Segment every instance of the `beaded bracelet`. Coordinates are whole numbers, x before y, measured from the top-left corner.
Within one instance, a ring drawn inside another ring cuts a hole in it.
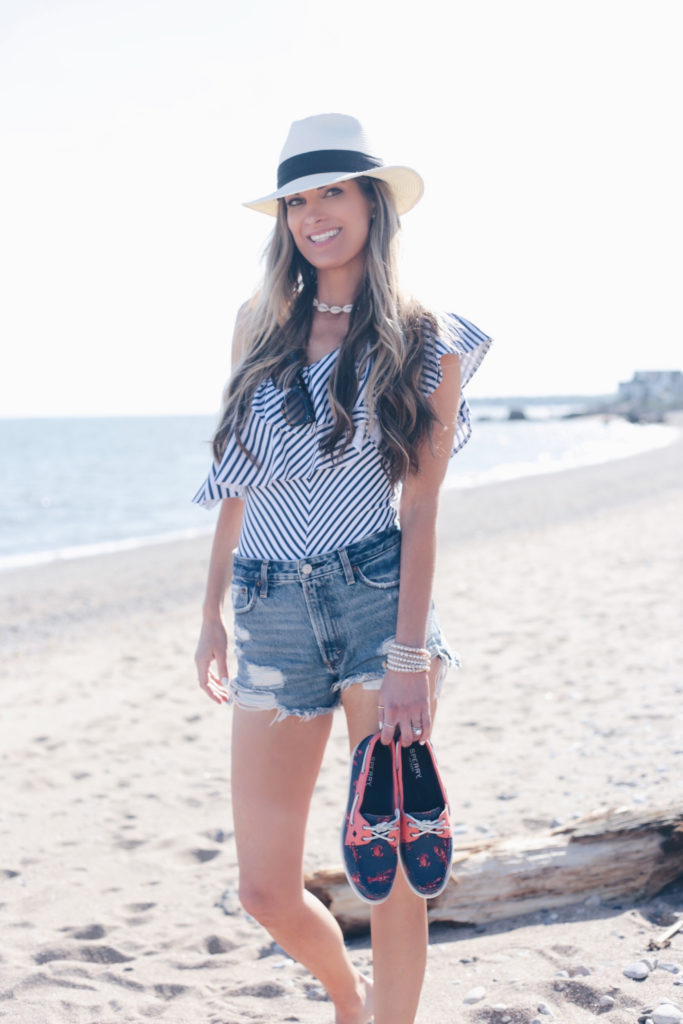
[[[428,650],[425,648],[418,648],[402,644],[394,639],[391,643],[391,650],[401,651],[410,654],[419,654],[425,656],[429,654]]]
[[[393,641],[388,652],[386,665],[389,670],[401,673],[417,673],[427,671],[430,665],[431,657],[426,648],[415,648]]]

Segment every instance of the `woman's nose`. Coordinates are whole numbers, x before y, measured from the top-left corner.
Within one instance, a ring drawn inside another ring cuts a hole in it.
[[[323,213],[320,201],[316,198],[309,201],[306,208],[306,220],[313,223],[320,219]]]

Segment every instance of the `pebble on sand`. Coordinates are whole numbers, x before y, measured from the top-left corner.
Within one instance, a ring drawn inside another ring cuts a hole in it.
[[[464,1004],[473,1004],[483,999],[486,994],[486,988],[479,986],[468,991],[463,1000]]]
[[[683,1019],[683,1011],[678,1007],[669,1003],[663,1003],[655,1008],[651,1015],[653,1024],[679,1024]]]
[[[606,1010],[611,1009],[615,1004],[615,999],[611,996],[605,994],[600,998],[599,1003],[599,1008]]]
[[[630,964],[623,969],[623,974],[627,977],[636,980],[643,980],[647,978],[653,968],[647,960],[640,960]]]

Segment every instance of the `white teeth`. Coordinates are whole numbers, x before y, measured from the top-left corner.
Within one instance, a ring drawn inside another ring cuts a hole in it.
[[[333,229],[319,235],[311,235],[310,237],[312,241],[317,242],[324,241],[335,236],[339,233],[340,229]]]

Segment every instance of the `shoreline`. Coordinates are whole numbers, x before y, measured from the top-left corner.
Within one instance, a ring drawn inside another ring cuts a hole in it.
[[[3,574],[28,568],[114,554],[182,541],[200,539],[213,534],[214,523],[204,526],[188,527],[156,534],[107,540],[81,545],[71,545],[59,548],[24,552],[14,555],[0,556],[0,579]],[[457,481],[457,463],[451,479],[447,476],[443,486],[442,497],[455,493],[461,495],[484,488],[505,487],[537,478],[553,477],[592,468],[599,468],[627,460],[648,456],[657,451],[677,446],[683,441],[683,413],[676,413],[669,425],[677,434],[667,441],[638,452],[617,455],[603,461],[588,462],[575,466],[554,466],[542,469],[531,469],[518,475],[509,477],[496,475],[492,478],[464,484]]]
[[[200,536],[170,540],[104,553],[9,568],[0,573],[0,652],[20,649],[33,631],[46,640],[60,630],[77,632],[83,623],[110,615],[123,616],[129,613],[131,596],[145,608],[158,604],[160,611],[187,601],[186,609],[200,608],[213,532],[212,527]],[[442,490],[437,527],[438,541],[435,592],[437,596],[442,566],[455,549],[515,534],[529,534],[650,500],[655,495],[677,491],[683,480],[683,430],[669,446],[605,463],[467,488]],[[168,567],[182,584],[168,593]]]

